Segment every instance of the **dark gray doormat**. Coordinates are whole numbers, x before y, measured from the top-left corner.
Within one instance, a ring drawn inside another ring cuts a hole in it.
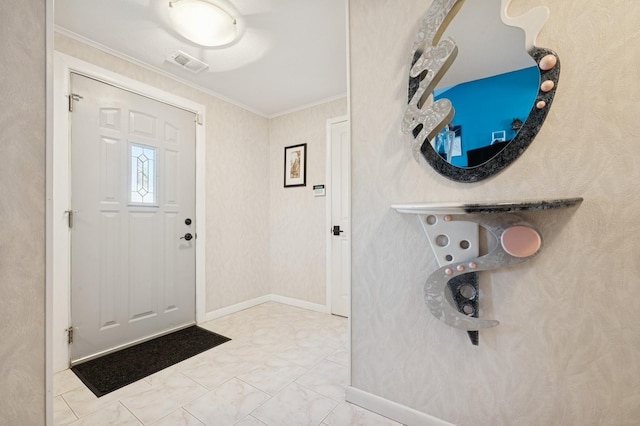
[[[196,326],[186,328],[101,357],[72,367],[71,369],[86,386],[98,397],[102,396],[125,386],[214,347],[231,340],[226,337]]]

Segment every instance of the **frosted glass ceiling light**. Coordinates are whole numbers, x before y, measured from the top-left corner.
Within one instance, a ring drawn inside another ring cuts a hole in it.
[[[175,0],[169,2],[169,16],[174,29],[181,35],[191,41],[200,45],[211,47],[224,45],[233,42],[237,35],[237,23],[235,18],[226,11],[219,7],[205,0]]]

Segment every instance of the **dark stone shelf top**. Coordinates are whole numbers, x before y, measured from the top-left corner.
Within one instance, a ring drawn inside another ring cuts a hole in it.
[[[584,199],[580,197],[575,198],[536,200],[511,201],[499,202],[477,202],[472,203],[458,202],[446,202],[398,204],[390,206],[401,213],[416,214],[464,214],[487,213],[505,213],[525,211],[538,211],[573,207],[579,205]]]

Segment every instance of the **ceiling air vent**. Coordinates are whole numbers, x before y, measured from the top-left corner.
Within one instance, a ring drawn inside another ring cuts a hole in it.
[[[168,62],[172,63],[190,71],[196,74],[210,67],[209,65],[190,55],[182,51],[178,50],[170,55],[167,59]]]

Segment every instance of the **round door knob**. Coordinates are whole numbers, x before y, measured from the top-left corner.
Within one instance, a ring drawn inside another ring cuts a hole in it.
[[[191,233],[187,233],[182,237],[179,238],[181,239],[185,239],[186,241],[190,241],[193,237]]]

